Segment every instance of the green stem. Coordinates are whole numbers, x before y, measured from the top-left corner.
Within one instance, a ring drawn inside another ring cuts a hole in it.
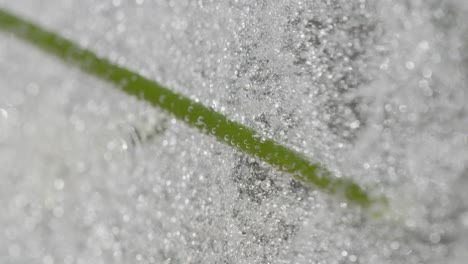
[[[91,75],[111,83],[128,94],[133,95],[167,111],[190,126],[195,127],[207,134],[214,136],[217,140],[268,163],[282,171],[292,174],[297,180],[314,185],[318,189],[346,198],[351,203],[367,208],[377,204],[386,206],[386,198],[373,198],[361,187],[349,179],[339,179],[333,176],[328,170],[318,163],[312,163],[302,155],[279,144],[272,140],[262,140],[254,130],[236,122],[229,120],[223,115],[164,87],[155,81],[150,80],[137,73],[114,64],[108,60],[99,57],[91,51],[80,47],[76,44],[58,35],[46,30],[7,11],[0,8],[0,29],[16,36],[70,64],[74,65]]]

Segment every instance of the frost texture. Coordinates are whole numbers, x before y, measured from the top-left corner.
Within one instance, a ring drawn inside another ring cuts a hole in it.
[[[377,194],[387,194],[393,208],[405,219],[398,223],[372,221],[361,216],[358,210],[296,182],[286,175],[187,127],[170,116],[81,73],[4,34],[0,35],[0,227],[0,262],[5,263],[431,263],[465,263],[468,258],[468,166],[468,56],[468,4],[465,0],[391,1],[338,0],[320,1],[89,1],[25,1],[3,1],[1,5],[45,26],[118,63],[138,71],[251,127],[325,164],[341,177],[351,177]]]

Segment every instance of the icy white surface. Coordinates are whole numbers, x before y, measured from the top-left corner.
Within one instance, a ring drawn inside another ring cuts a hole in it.
[[[107,58],[156,80],[307,155],[310,159],[322,161],[339,176],[352,178],[376,194],[385,194],[403,220],[397,223],[371,220],[362,217],[358,210],[291,180],[289,176],[232,149],[175,120],[171,116],[84,74],[3,33],[0,40],[0,263],[395,263],[466,263],[468,259],[468,3],[464,0],[415,0],[211,1],[182,1],[0,0],[0,5],[71,39]]]

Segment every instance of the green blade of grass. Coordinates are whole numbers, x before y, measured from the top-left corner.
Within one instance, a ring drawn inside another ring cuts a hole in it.
[[[334,177],[328,170],[318,163],[312,163],[299,153],[285,147],[272,140],[264,140],[259,137],[257,132],[250,128],[236,122],[229,120],[223,115],[192,100],[185,96],[174,92],[154,81],[146,78],[135,72],[114,64],[108,60],[99,57],[91,51],[80,47],[76,44],[64,38],[37,25],[0,8],[0,29],[11,33],[63,61],[76,66],[85,72],[98,78],[109,82],[128,94],[136,96],[158,107],[162,108],[187,124],[215,137],[219,141],[268,163],[282,171],[292,174],[298,180],[313,185],[318,189],[343,197],[351,203],[365,208],[374,207],[380,204],[379,208],[386,208],[387,203],[384,197],[373,198],[362,188],[350,179],[342,179]]]

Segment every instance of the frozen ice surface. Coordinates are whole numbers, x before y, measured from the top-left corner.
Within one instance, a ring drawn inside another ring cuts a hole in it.
[[[215,141],[162,112],[78,71],[3,33],[0,37],[0,261],[4,263],[411,263],[466,263],[468,259],[468,22],[468,2],[464,0],[425,0],[201,1],[0,0],[1,6],[24,16],[122,65],[139,72],[220,112],[325,164],[340,177],[351,177],[377,194],[385,194],[403,220],[397,223],[375,221],[362,217],[359,210],[291,180],[289,176]]]

